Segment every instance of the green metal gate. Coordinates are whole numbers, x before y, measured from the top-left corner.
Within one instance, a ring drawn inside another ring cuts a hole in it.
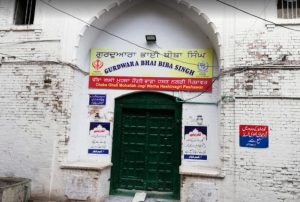
[[[134,194],[136,190],[143,190],[154,197],[170,198],[179,199],[179,175],[181,135],[181,104],[175,101],[174,97],[169,96],[158,93],[145,93],[143,92],[129,95],[116,99],[115,111],[114,130],[112,158],[113,164],[111,175],[111,194],[125,194],[130,195]]]

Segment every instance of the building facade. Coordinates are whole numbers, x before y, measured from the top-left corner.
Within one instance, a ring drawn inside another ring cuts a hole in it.
[[[72,200],[103,201],[110,196],[134,195],[138,191],[146,191],[148,197],[171,199],[183,201],[220,201],[224,202],[261,201],[295,202],[300,200],[300,106],[300,71],[300,0],[240,1],[146,0],[52,1],[36,0],[20,1],[0,0],[0,64],[1,102],[0,130],[0,175],[7,177],[25,177],[31,179],[31,199],[65,201]]]

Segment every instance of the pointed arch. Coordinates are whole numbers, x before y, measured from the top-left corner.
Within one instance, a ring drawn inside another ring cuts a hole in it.
[[[104,9],[100,10],[96,15],[90,18],[89,24],[93,26],[84,25],[79,34],[77,38],[77,42],[75,47],[77,48],[76,54],[74,59],[79,67],[85,67],[82,55],[89,53],[90,48],[98,36],[98,32],[101,32],[101,28],[105,31],[105,27],[113,20],[120,15],[136,5],[143,3],[148,0],[120,0],[110,4]],[[192,5],[188,2],[183,0],[154,0],[150,2],[158,4],[164,5],[181,13],[196,24],[199,30],[205,34],[209,39],[217,56],[217,60],[220,67],[224,64],[222,64],[223,58],[221,49],[222,47],[221,42],[220,35],[214,23],[210,20],[209,16],[198,8]],[[94,27],[100,28],[100,30],[96,30]]]

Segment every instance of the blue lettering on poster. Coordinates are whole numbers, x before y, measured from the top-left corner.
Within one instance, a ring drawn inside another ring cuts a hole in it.
[[[197,160],[207,160],[207,155],[184,155],[184,159]]]
[[[183,158],[186,160],[207,160],[207,126],[185,126],[184,130],[183,149]]]
[[[106,95],[104,94],[90,94],[89,97],[89,105],[106,105]]]
[[[268,137],[264,137],[250,136],[240,136],[240,145],[241,147],[245,147],[262,148],[268,148]]]
[[[111,144],[110,127],[110,123],[108,122],[90,122],[90,128],[88,139],[88,154],[109,154],[109,148]]]
[[[109,152],[109,150],[107,149],[88,149],[88,153],[91,154],[108,154]]]

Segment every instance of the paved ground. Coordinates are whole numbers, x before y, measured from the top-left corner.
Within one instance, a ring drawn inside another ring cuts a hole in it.
[[[106,199],[105,202],[132,202],[133,198],[134,197],[120,196],[108,196],[110,197]],[[146,202],[180,202],[179,200],[175,200],[159,199],[149,198],[144,201]],[[46,200],[48,201],[42,200],[29,200],[29,202],[57,202],[55,201],[50,201]],[[83,202],[81,201],[76,201],[72,200],[72,202]]]
[[[104,201],[106,202],[132,202],[133,197],[119,196],[110,196],[109,198]],[[172,200],[160,199],[156,199],[150,198],[152,199],[146,199],[146,202],[180,202],[177,200]]]

